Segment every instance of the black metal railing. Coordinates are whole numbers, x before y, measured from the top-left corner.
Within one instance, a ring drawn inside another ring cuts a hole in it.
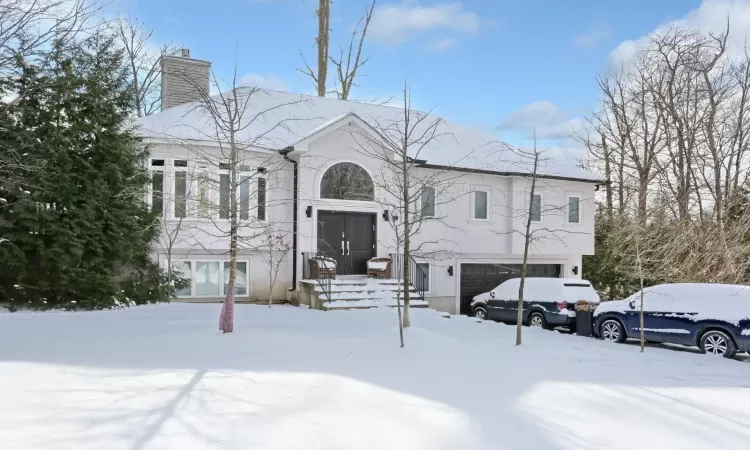
[[[316,280],[318,285],[322,291],[321,297],[325,296],[328,301],[331,301],[332,287],[332,281],[335,277],[335,272],[331,273],[327,271],[318,270],[314,274],[311,263],[314,259],[326,257],[323,254],[310,252],[302,252],[303,276],[303,280]]]
[[[429,289],[429,278],[427,273],[422,269],[414,258],[410,256],[408,263],[408,273],[409,283],[421,300],[425,300],[425,294]],[[401,280],[404,280],[404,254],[390,254],[391,260],[391,277]]]

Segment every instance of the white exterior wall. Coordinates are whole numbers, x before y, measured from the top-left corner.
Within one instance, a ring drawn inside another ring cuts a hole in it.
[[[213,147],[188,148],[172,144],[152,144],[150,160],[161,159],[165,160],[164,173],[164,223],[153,255],[163,266],[167,266],[169,241],[173,241],[171,255],[172,265],[185,261],[210,261],[229,262],[228,220],[219,218],[217,212],[210,218],[197,218],[194,200],[189,193],[187,217],[180,222],[174,215],[174,172],[182,169],[174,167],[173,160],[188,160],[188,191],[194,193],[197,186],[189,177],[199,165],[213,166],[209,173],[218,181],[219,170],[216,163],[221,160],[221,149]],[[260,245],[262,238],[255,238],[265,226],[271,225],[286,237],[286,242],[291,245],[292,215],[292,165],[276,154],[248,152],[241,163],[251,166],[253,177],[251,182],[250,205],[251,217],[257,208],[257,199],[255,192],[258,177],[266,177],[266,222],[242,221],[240,231],[242,238],[237,261],[248,261],[248,297],[263,300],[268,298],[270,277],[268,266],[258,252],[249,250]],[[284,299],[291,284],[291,251],[281,268],[274,290],[274,299]],[[212,185],[211,202],[218,205],[218,183]],[[258,174],[257,167],[268,168],[267,174]],[[208,297],[192,296],[191,299],[203,299]],[[174,232],[179,223],[179,232]]]
[[[421,234],[415,238],[415,246],[423,244],[417,260],[431,263],[429,300],[434,308],[453,313],[458,313],[460,265],[467,263],[521,263],[523,255],[525,222],[530,184],[530,178],[454,172],[446,172],[452,186],[440,192],[436,200],[438,220],[427,222],[422,226]],[[383,206],[377,202],[320,199],[320,180],[326,169],[336,163],[345,161],[359,164],[374,177],[381,170],[379,161],[358,151],[359,145],[352,135],[357,124],[347,124],[326,133],[306,144],[303,151],[296,150],[289,157],[299,161],[298,240],[297,276],[300,280],[303,274],[301,252],[316,252],[318,211],[326,210],[363,212],[376,214],[377,256],[387,256],[394,251],[395,236],[391,224],[383,219]],[[543,222],[532,226],[536,238],[531,247],[530,263],[561,264],[564,277],[580,277],[582,273],[582,255],[594,253],[594,184],[560,180],[538,179],[536,191],[543,194]],[[267,191],[269,221],[285,230],[291,243],[293,183],[292,166],[278,157],[273,160],[273,170],[269,170]],[[173,254],[193,259],[213,257],[227,258],[228,238],[215,236],[215,222],[184,219],[196,229],[173,249]],[[261,257],[249,251],[240,251],[240,260],[250,260],[250,296],[263,299],[268,295],[268,272]],[[165,182],[170,196],[173,180],[170,170],[172,159],[190,159],[191,152],[176,146],[157,145],[152,148],[152,159],[166,159]],[[489,191],[489,220],[473,220],[473,192],[476,188]],[[282,299],[292,282],[292,256],[288,255],[277,282],[275,296]],[[569,194],[581,195],[581,224],[567,224],[567,198]],[[256,163],[270,166],[267,153],[254,156]],[[382,199],[386,194],[375,185],[375,199]],[[165,250],[159,247],[156,252],[162,260]],[[306,209],[312,206],[312,217],[307,217]],[[577,265],[578,275],[571,273]],[[447,273],[452,266],[453,276]]]

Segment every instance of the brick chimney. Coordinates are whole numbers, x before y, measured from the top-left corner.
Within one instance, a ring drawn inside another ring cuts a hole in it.
[[[211,66],[210,62],[190,58],[190,49],[182,48],[179,56],[165,55],[161,57],[161,106],[162,110],[201,99],[204,95],[210,91],[209,80]]]

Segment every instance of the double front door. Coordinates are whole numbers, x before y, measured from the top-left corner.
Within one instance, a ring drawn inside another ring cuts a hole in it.
[[[318,253],[322,254],[337,261],[337,275],[365,275],[367,271],[367,261],[376,255],[375,225],[375,214],[331,211],[318,211]]]

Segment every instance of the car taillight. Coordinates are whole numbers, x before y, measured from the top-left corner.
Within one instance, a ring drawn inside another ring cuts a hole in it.
[[[561,311],[567,309],[567,302],[557,302],[558,309]]]

